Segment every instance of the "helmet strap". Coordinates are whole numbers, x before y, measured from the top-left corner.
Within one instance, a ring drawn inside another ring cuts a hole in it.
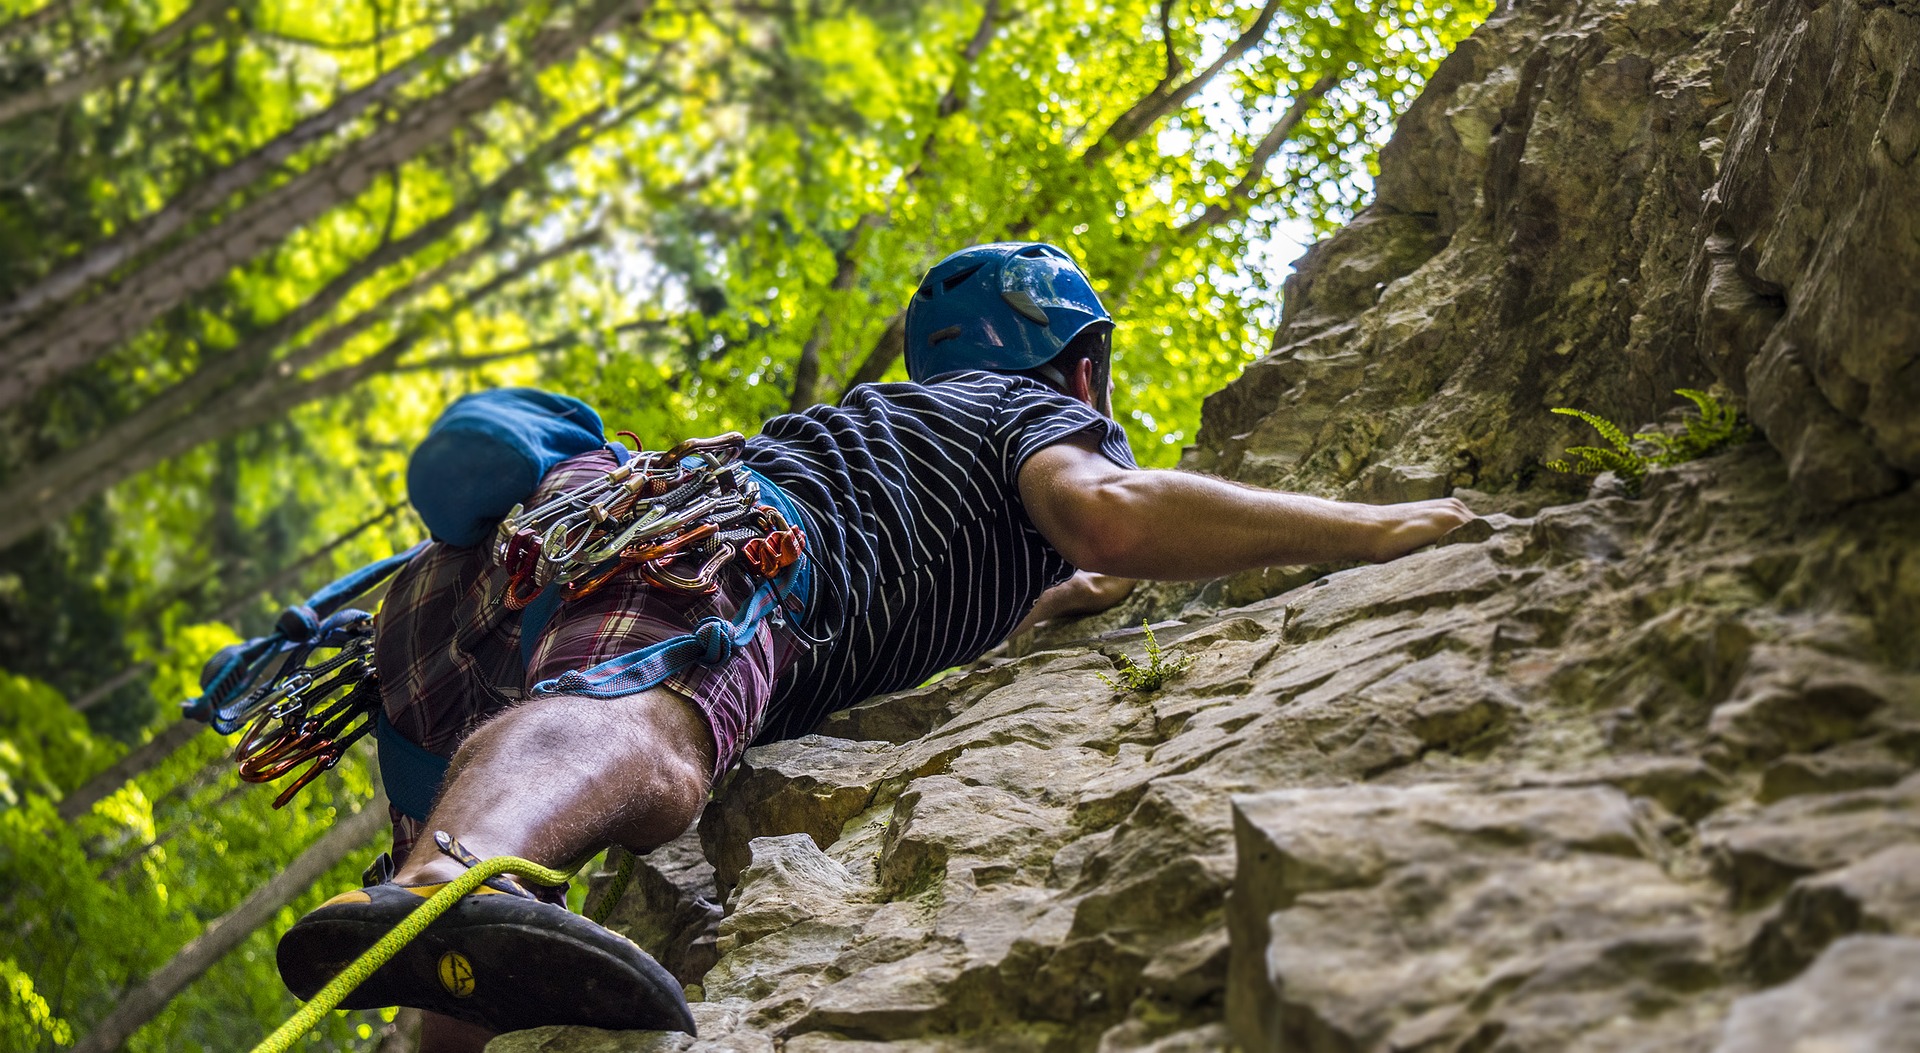
[[[1060,391],[1066,392],[1069,387],[1067,377],[1058,367],[1049,362],[1033,368],[1027,372],[1039,375]]]

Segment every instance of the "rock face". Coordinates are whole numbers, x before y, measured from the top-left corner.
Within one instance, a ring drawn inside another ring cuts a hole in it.
[[[688,979],[701,1038],[549,1029],[499,1038],[495,1052],[615,1050],[1404,1051],[1920,1050],[1920,491],[1920,32],[1912,0],[1543,0],[1505,6],[1440,69],[1383,155],[1378,201],[1299,264],[1274,350],[1211,400],[1188,466],[1262,484],[1382,501],[1458,493],[1488,515],[1434,548],[1384,566],[1268,571],[1198,586],[1150,588],[1099,620],[1060,625],[944,680],[835,715],[814,736],[751,750],[700,826],[635,881],[616,921]],[[1746,402],[1766,441],[1650,475],[1640,499],[1577,491],[1539,466],[1577,434],[1547,407],[1576,404],[1628,423],[1658,420],[1676,387],[1717,385]],[[1144,650],[1142,619],[1194,666],[1152,695],[1117,694],[1098,675]]]

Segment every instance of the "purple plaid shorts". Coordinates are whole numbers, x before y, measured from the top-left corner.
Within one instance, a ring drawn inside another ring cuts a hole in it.
[[[716,596],[687,595],[652,588],[630,567],[586,597],[560,605],[544,627],[527,667],[522,669],[519,615],[498,603],[507,575],[492,562],[490,543],[460,549],[435,542],[409,563],[393,580],[378,617],[375,656],[386,717],[405,738],[448,758],[474,729],[503,710],[519,703],[532,685],[690,631],[706,615],[731,616],[753,587],[742,574],[729,574]],[[791,632],[763,622],[751,643],[721,666],[694,666],[662,684],[690,700],[705,716],[715,738],[715,778],[733,766],[758,732],[778,677],[801,655],[801,645]],[[549,472],[529,504],[586,482],[615,466],[613,455],[602,449],[568,459]],[[393,858],[403,861],[424,825],[395,810]]]

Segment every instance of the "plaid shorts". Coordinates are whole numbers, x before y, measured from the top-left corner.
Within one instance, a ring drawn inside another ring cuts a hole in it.
[[[507,574],[493,563],[490,543],[460,549],[435,542],[395,576],[378,616],[375,656],[386,717],[404,737],[446,758],[482,723],[521,701],[533,684],[688,632],[707,615],[730,617],[754,586],[743,573],[730,572],[715,596],[690,595],[652,588],[631,567],[582,599],[561,604],[547,622],[526,665],[522,666],[521,617],[499,603]],[[693,666],[662,684],[690,700],[705,716],[715,738],[715,778],[733,766],[760,729],[777,679],[799,656],[802,648],[794,633],[763,621],[752,641],[721,666]],[[616,465],[612,454],[601,449],[566,460],[549,472],[529,504],[590,481]],[[424,825],[394,810],[394,859],[403,861]]]

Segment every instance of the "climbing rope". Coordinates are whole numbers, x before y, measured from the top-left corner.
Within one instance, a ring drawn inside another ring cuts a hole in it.
[[[627,891],[637,867],[637,857],[631,850],[615,845],[608,850],[606,861],[612,868],[611,872],[605,875],[606,880],[589,894],[582,906],[581,915],[597,924],[602,924]]]
[[[253,1049],[250,1053],[286,1053],[297,1039],[314,1026],[342,1000],[454,904],[496,875],[512,872],[542,884],[559,885],[569,880],[574,871],[560,871],[513,856],[499,856],[481,861],[435,893],[320,990],[303,1007]]]

